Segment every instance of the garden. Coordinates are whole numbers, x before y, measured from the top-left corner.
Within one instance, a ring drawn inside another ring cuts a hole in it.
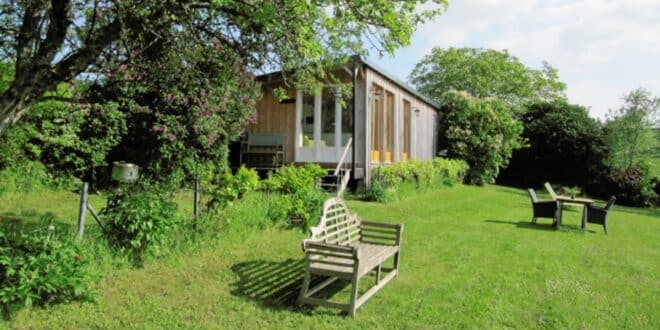
[[[659,98],[643,87],[628,92],[604,120],[591,117],[588,107],[570,102],[557,70],[545,62],[540,69],[530,68],[506,51],[475,48],[433,48],[410,73],[410,83],[437,104],[437,158],[374,166],[370,181],[355,181],[342,198],[362,219],[403,225],[400,273],[352,318],[327,307],[299,306],[298,297],[308,262],[300,245],[322,216],[323,202],[338,195],[320,185],[328,170],[315,163],[285,165],[267,172],[230,164],[231,146],[245,135],[246,127],[259,121],[254,112],[264,92],[272,93],[281,103],[292,102],[282,89],[264,91],[258,74],[266,68],[281,68],[286,83],[308,93],[331,84],[349,92],[327,68],[345,64],[351,55],[375,50],[387,55],[408,44],[415,28],[446,10],[446,1],[368,2],[337,2],[335,10],[302,2],[260,2],[260,7],[244,1],[180,2],[126,1],[3,2],[0,6],[2,35],[0,44],[0,328],[118,328],[122,327],[267,328],[502,328],[660,328],[660,179]],[[582,207],[566,206],[561,226],[553,226],[548,218],[532,223],[533,205],[526,188],[534,188],[549,200],[541,188],[545,181],[562,194],[593,199],[597,205],[615,196],[606,233],[592,223],[581,229]],[[134,183],[112,179],[113,163],[124,160],[139,165],[139,177]],[[337,281],[319,293],[331,301],[345,300],[353,294],[345,281]],[[80,198],[89,183],[88,211]],[[78,221],[81,209],[88,215],[84,226]],[[366,275],[367,285],[380,281]]]

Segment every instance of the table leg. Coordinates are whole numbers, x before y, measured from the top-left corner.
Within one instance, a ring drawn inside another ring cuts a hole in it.
[[[556,221],[555,228],[558,229],[561,227],[562,220],[563,214],[563,202],[558,202],[558,213],[559,213]]]
[[[584,205],[583,208],[582,220],[581,229],[584,231],[586,228],[586,221],[588,214],[587,216],[588,208],[587,210],[587,205]]]

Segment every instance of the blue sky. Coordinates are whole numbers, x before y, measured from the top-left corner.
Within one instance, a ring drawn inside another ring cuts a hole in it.
[[[539,69],[544,60],[559,70],[560,79],[567,83],[567,94],[571,102],[590,107],[590,115],[604,119],[609,109],[620,106],[622,94],[638,87],[645,87],[655,95],[660,97],[660,0],[468,0],[451,0],[448,9],[442,16],[418,28],[413,38],[411,46],[398,50],[394,57],[379,58],[376,54],[369,58],[399,78],[407,81],[409,73],[417,62],[434,47],[477,47],[499,49],[506,49],[528,66]]]

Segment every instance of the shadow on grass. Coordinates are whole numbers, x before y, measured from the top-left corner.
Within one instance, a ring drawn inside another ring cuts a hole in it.
[[[239,278],[238,282],[232,284],[231,294],[257,302],[261,306],[274,309],[285,309],[297,311],[310,311],[309,306],[299,307],[297,303],[298,296],[303,282],[305,267],[304,259],[297,260],[288,259],[280,262],[256,260],[239,263],[232,266],[232,270]],[[328,298],[342,290],[348,284],[337,281],[315,295],[320,298]],[[311,287],[322,282],[325,278],[312,278]]]
[[[35,210],[30,210],[28,211],[23,211],[19,214],[11,212],[0,213],[0,230],[5,232],[32,231],[36,229],[49,227],[49,225],[53,225],[58,231],[65,232],[72,232],[75,228],[71,223],[60,220],[51,212],[38,212]]]
[[[490,219],[484,221],[488,223],[513,225],[519,228],[545,231],[570,232],[575,233],[585,233],[580,226],[576,225],[568,224],[562,224],[560,229],[556,229],[551,223],[540,223],[532,224],[531,221],[518,221],[496,220]],[[589,229],[585,232],[594,233],[596,232]]]

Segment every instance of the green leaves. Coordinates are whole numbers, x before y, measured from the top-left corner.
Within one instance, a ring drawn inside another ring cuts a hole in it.
[[[176,204],[168,193],[159,192],[163,188],[134,186],[114,192],[108,199],[107,205],[101,213],[106,225],[104,235],[111,246],[121,253],[126,253],[136,265],[141,266],[147,253],[157,251],[168,243],[174,228],[178,223],[180,218]]]
[[[508,105],[520,110],[525,102],[536,100],[564,99],[565,84],[558,80],[557,70],[544,62],[542,70],[529,69],[517,59],[506,51],[500,51],[488,49],[466,48],[434,48],[429,55],[425,56],[414,68],[409,78],[421,91],[441,103],[443,93],[451,90],[464,91],[478,98],[494,97],[504,100]]]
[[[514,150],[519,149],[524,144],[520,136],[523,130],[522,124],[514,119],[512,108],[502,101],[496,99],[480,100],[463,93],[453,92],[448,92],[442,95],[443,103],[440,110],[439,123],[440,140],[439,147],[448,149],[448,157],[465,160],[470,166],[466,176],[466,182],[480,185],[494,182],[498,175],[500,169],[507,166]]]
[[[95,293],[87,286],[93,277],[87,267],[88,261],[81,256],[78,247],[70,240],[60,237],[57,231],[40,228],[27,232],[18,230],[7,233],[0,231],[0,307],[7,312],[14,306],[48,305],[69,302],[75,300],[87,301],[95,299]]]

